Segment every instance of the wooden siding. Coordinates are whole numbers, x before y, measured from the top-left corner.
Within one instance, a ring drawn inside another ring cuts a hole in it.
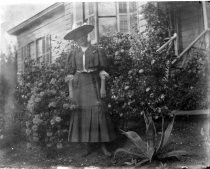
[[[65,27],[66,32],[70,30],[71,30],[73,22],[73,7],[72,3],[65,3],[65,17],[66,29]]]
[[[184,3],[182,7],[179,9],[180,15],[180,32],[182,47],[183,49],[187,47],[190,43],[191,42],[202,32],[204,28],[203,19],[202,4],[197,2],[198,3],[194,3],[190,2],[188,3]]]
[[[206,2],[207,8],[207,13],[208,17],[207,15],[208,19],[208,26],[210,29],[210,2],[208,2],[207,4]]]
[[[59,40],[60,39],[64,39],[63,38],[66,32],[65,14],[64,9],[62,12],[55,14],[50,17],[47,18],[40,21],[40,24],[37,24],[30,28],[31,29],[26,30],[19,35],[17,36],[18,44],[18,56],[17,60],[18,66],[18,72],[22,71],[21,70],[22,61],[21,56],[21,48],[34,41],[41,37],[49,35],[57,36]],[[53,59],[54,61],[57,56],[57,54],[52,50],[52,61]],[[52,49],[55,48],[52,45]]]

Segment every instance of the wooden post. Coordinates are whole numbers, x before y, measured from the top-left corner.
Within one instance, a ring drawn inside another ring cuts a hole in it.
[[[98,2],[96,2],[96,35],[97,45],[99,41],[99,24],[98,11]]]
[[[85,20],[85,2],[82,2],[82,11],[83,19],[83,23],[87,22]]]
[[[210,74],[210,68],[209,70],[210,64],[210,31],[206,32],[205,36],[206,46],[206,50],[208,65],[208,78],[207,76],[208,80],[208,103],[210,103],[210,76],[209,78]],[[204,29],[207,30],[208,28],[208,19],[207,10],[206,1],[202,1],[203,13],[204,25]],[[207,135],[210,136],[210,109],[209,107],[210,105],[208,105],[208,118]]]

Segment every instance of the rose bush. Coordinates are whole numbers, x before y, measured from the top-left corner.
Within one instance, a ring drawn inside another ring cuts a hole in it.
[[[118,33],[111,37],[102,37],[99,45],[105,48],[109,61],[110,68],[109,69],[110,77],[108,81],[108,85],[110,90],[110,98],[109,105],[110,111],[117,123],[120,119],[124,119],[124,127],[128,127],[125,125],[129,118],[138,117],[144,114],[145,111],[150,112],[155,119],[159,118],[161,114],[169,114],[171,110],[179,109],[184,110],[201,109],[207,107],[207,68],[206,61],[207,57],[198,49],[191,51],[187,57],[187,62],[180,67],[180,62],[172,65],[172,61],[176,58],[173,46],[170,45],[160,53],[155,52],[159,47],[165,43],[165,38],[168,38],[170,31],[167,21],[167,15],[159,9],[151,2],[145,5],[142,12],[147,22],[147,26],[145,32],[138,32],[132,35]]]
[[[26,117],[25,130],[29,142],[27,145],[28,149],[34,143],[44,146],[50,147],[55,146],[59,149],[62,148],[62,143],[67,140],[68,130],[68,123],[70,114],[77,106],[70,101],[68,97],[68,85],[65,81],[65,75],[66,55],[63,53],[53,64],[49,65],[35,65],[35,61],[30,59],[25,59],[25,70],[21,77],[22,81],[19,83],[16,94],[17,99],[22,106],[25,112]]]

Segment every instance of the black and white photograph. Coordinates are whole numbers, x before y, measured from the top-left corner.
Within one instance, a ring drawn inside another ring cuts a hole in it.
[[[8,1],[0,2],[0,101],[0,169],[72,169],[76,168],[93,169],[114,168],[135,169],[210,169],[210,1],[123,1],[32,1]]]

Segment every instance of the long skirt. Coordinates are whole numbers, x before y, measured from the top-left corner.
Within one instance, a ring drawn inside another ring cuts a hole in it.
[[[71,142],[109,142],[115,139],[116,135],[109,115],[106,101],[100,97],[100,80],[98,72],[94,72],[90,73],[76,73],[74,77],[73,84],[73,101],[78,105],[78,109],[71,113],[69,131],[69,136],[68,140]]]

